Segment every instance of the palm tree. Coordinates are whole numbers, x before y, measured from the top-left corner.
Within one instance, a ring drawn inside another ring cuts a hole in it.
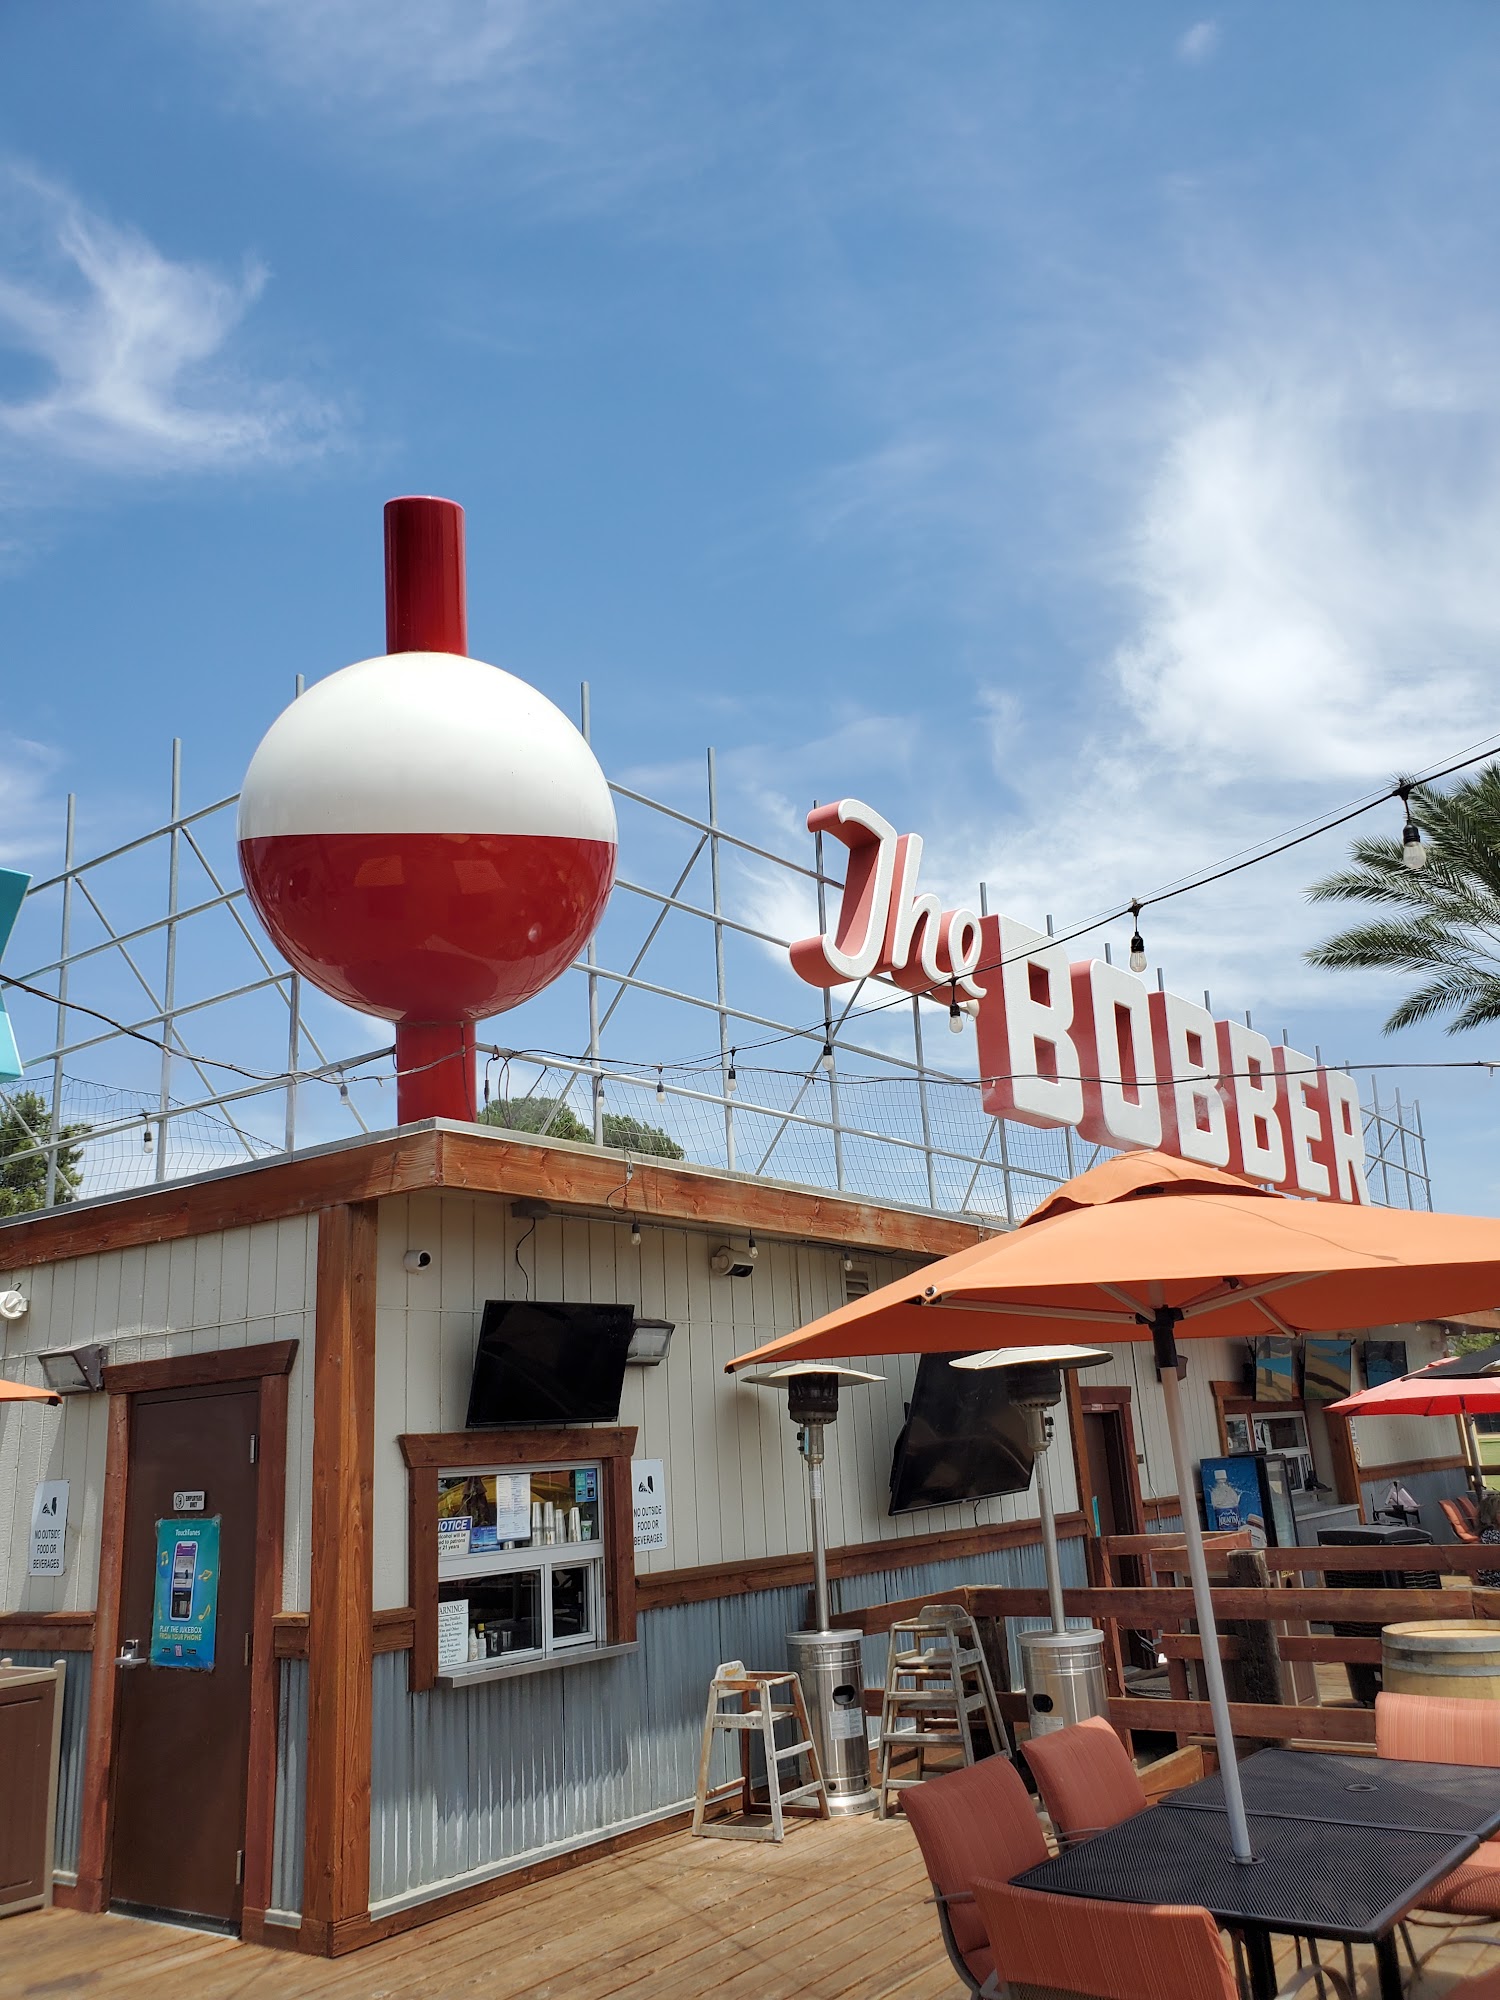
[[[1414,783],[1410,788],[1410,811],[1426,835],[1427,863],[1417,872],[1405,865],[1401,841],[1364,837],[1351,843],[1353,866],[1322,879],[1307,890],[1310,900],[1358,902],[1382,907],[1389,912],[1331,936],[1306,955],[1318,967],[1378,969],[1422,976],[1424,981],[1408,993],[1385,1022],[1386,1033],[1446,1014],[1447,1033],[1456,1033],[1500,1019],[1500,764],[1491,763],[1442,793]]]

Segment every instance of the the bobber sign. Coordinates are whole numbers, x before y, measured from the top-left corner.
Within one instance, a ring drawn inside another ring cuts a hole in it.
[[[1156,1148],[1304,1196],[1365,1203],[1364,1136],[1357,1087],[1351,1077],[1174,994],[1150,989],[1130,972],[1102,960],[1071,963],[1064,947],[1011,918],[942,908],[936,895],[918,890],[921,837],[902,834],[863,802],[848,799],[814,810],[807,824],[850,850],[841,907],[831,931],[790,946],[792,967],[811,985],[827,987],[879,974],[916,993],[931,992],[974,1004],[984,1105],[995,1115],[1036,1126],[1076,1128],[1088,1141],[1113,1148]]]
[[[501,669],[467,657],[462,508],[445,499],[404,496],[385,507],[387,654],[346,667],[312,686],[276,720],[254,754],[241,793],[238,829],[240,865],[250,900],[287,961],[319,988],[354,1008],[395,1022],[400,1122],[438,1116],[470,1120],[475,1113],[475,1022],[530,999],[564,971],[597,928],[613,883],[617,824],[605,775],[577,728],[538,691]]]

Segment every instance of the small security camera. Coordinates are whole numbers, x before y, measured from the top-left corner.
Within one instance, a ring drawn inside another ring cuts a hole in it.
[[[12,1322],[20,1320],[27,1314],[29,1302],[24,1294],[15,1290],[0,1290],[0,1319]]]
[[[755,1250],[738,1251],[725,1244],[716,1249],[710,1257],[710,1269],[716,1275],[739,1279],[750,1277],[755,1269]]]
[[[405,1270],[411,1274],[426,1270],[432,1263],[431,1252],[419,1249],[412,1249],[405,1253],[403,1260]]]

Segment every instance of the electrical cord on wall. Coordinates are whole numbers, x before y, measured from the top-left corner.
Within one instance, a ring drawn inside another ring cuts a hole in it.
[[[513,1254],[518,1271],[522,1275],[525,1299],[529,1302],[531,1280],[522,1264],[520,1252],[523,1245],[533,1236],[537,1226],[537,1218],[533,1216],[527,1229],[517,1241]]]

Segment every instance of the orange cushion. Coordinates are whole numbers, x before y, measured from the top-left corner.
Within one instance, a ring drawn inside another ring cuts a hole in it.
[[[982,1881],[975,1890],[1001,1978],[1012,1985],[1086,1995],[1109,1995],[1111,2000],[1237,2000],[1237,1986],[1212,1916],[1204,1909],[1185,1906],[1144,1906],[1054,1895]]]
[[[1381,1692],[1376,1700],[1376,1750],[1380,1757],[1449,1764],[1500,1767],[1500,1704],[1493,1701]]]
[[[972,1891],[978,1878],[1007,1880],[1049,1858],[1046,1840],[1023,1780],[1004,1756],[997,1755],[901,1792],[902,1805],[917,1837],[933,1888],[940,1896]],[[978,1969],[978,1954],[989,1960],[984,1924],[972,1900],[951,1903],[947,1910],[956,1944],[973,1971]],[[981,1980],[993,1969],[987,1961]]]
[[[1481,1917],[1500,1917],[1500,1842],[1487,1841],[1467,1860],[1423,1894],[1419,1908],[1448,1914]]]
[[[1023,1753],[1035,1776],[1042,1799],[1060,1839],[1071,1841],[1104,1830],[1144,1810],[1148,1801],[1130,1757],[1111,1726],[1101,1718],[1093,1718],[1081,1724],[1033,1738],[1023,1746]]]

